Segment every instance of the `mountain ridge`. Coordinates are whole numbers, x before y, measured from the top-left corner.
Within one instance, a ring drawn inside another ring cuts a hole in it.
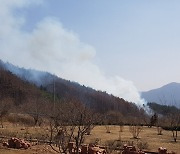
[[[179,108],[180,108],[180,83],[174,82],[170,82],[172,83],[169,83],[160,87],[160,88],[153,89],[148,91],[142,92],[141,93],[141,97],[145,99],[148,102],[153,102],[163,105],[173,105]]]
[[[78,83],[63,79],[51,74],[47,72],[37,71],[37,70],[21,68],[9,63],[5,63],[2,61],[0,61],[0,65],[9,71],[16,75],[23,80],[31,83],[37,86],[41,89],[46,91],[52,94],[56,94],[57,100],[67,100],[65,101],[73,100],[77,100],[85,105],[90,108],[100,113],[105,113],[113,111],[113,112],[117,112],[121,113],[121,115],[129,117],[135,117],[139,115],[140,113],[139,109],[134,103],[126,101],[122,98],[116,97],[105,92],[99,91],[97,91],[89,87],[87,87]],[[32,75],[34,73],[39,73],[38,77]],[[40,81],[42,82],[38,83],[39,79]],[[40,76],[40,79],[38,78]]]

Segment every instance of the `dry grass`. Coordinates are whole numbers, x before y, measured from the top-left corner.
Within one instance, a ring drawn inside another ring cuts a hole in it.
[[[173,142],[172,135],[171,131],[167,131],[163,130],[163,135],[157,135],[157,128],[153,127],[154,128],[143,127],[143,129],[139,136],[139,139],[132,139],[132,135],[129,131],[129,127],[127,126],[125,126],[123,130],[123,132],[121,132],[121,140],[124,141],[132,141],[136,144],[138,142],[147,142],[148,144],[149,145],[147,150],[153,151],[157,151],[157,150],[160,146],[163,147],[167,148],[169,152],[173,151],[177,153],[180,152],[180,135],[179,135],[177,143]],[[87,143],[92,141],[96,138],[100,140],[100,144],[105,144],[107,140],[118,140],[119,138],[119,127],[117,126],[111,126],[111,133],[106,133],[106,130],[104,126],[98,126],[96,127],[95,127],[90,136],[87,136],[86,141]]]
[[[148,150],[151,151],[157,151],[157,150],[161,145],[161,147],[165,147],[167,148],[169,152],[173,151],[177,153],[180,151],[180,134],[177,141],[177,143],[174,143],[172,137],[172,132],[163,130],[163,135],[157,135],[158,132],[156,127],[151,128],[143,127],[143,129],[139,136],[141,138],[137,139],[132,139],[132,135],[129,131],[129,127],[125,126],[123,130],[123,132],[121,132],[121,140],[124,141],[133,141],[135,145],[136,144],[140,142],[144,142],[143,143],[147,142],[148,144]],[[20,125],[16,125],[8,124],[8,122],[2,130],[0,127],[0,135],[3,134],[8,134],[15,135],[18,137],[22,138],[26,135],[27,137],[28,135],[34,138],[40,138],[40,139],[48,136],[48,131],[47,127],[40,128],[38,127],[27,127]],[[119,138],[119,126],[110,126],[111,133],[106,133],[106,129],[105,126],[96,126],[91,133],[91,135],[87,135],[85,140],[86,144],[96,140],[97,139],[99,140],[99,144],[104,145],[105,145],[107,141],[112,140],[118,140]],[[51,149],[48,145],[35,145],[37,146],[32,146],[31,149],[26,150],[7,149],[0,147],[0,154],[25,154],[23,153],[30,154],[49,154],[53,153]]]
[[[15,124],[5,123],[4,128],[0,128],[0,136],[8,136],[22,138],[30,138],[43,139],[48,138],[49,132],[48,128],[44,126],[40,127],[30,127],[23,125]]]

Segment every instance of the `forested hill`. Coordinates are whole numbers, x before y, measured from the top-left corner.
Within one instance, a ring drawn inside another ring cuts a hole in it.
[[[5,77],[7,81],[11,84],[12,84],[16,83],[14,80],[18,81],[17,84],[12,87],[11,91],[15,90],[14,92],[15,94],[19,90],[24,95],[22,95],[25,101],[26,99],[26,94],[27,92],[28,94],[30,90],[32,95],[37,93],[38,92],[39,92],[36,87],[36,86],[43,91],[53,94],[55,89],[56,102],[57,101],[61,102],[61,100],[65,101],[72,100],[77,100],[82,103],[99,113],[115,112],[119,113],[123,116],[134,117],[136,117],[140,115],[142,110],[141,110],[133,103],[128,102],[123,99],[124,98],[119,98],[112,95],[107,94],[106,92],[98,91],[88,87],[86,87],[77,83],[66,80],[63,79],[49,73],[30,69],[26,69],[17,67],[9,63],[5,63],[1,61],[0,60],[0,65],[4,70],[0,70],[9,78]],[[3,76],[1,75],[1,83],[5,81],[2,80]],[[22,102],[21,101],[17,103],[17,104]]]
[[[16,106],[18,106],[22,104],[30,102],[38,96],[39,97],[43,98],[44,96],[43,91],[42,91],[34,85],[26,81],[21,80],[20,78],[13,74],[9,71],[5,70],[4,68],[0,66],[0,101],[11,102]]]
[[[152,102],[147,104],[148,105],[150,109],[152,109],[154,113],[160,114],[164,116],[166,116],[172,114],[179,113],[180,115],[180,109],[176,108],[178,107],[166,105],[162,105],[155,103]]]

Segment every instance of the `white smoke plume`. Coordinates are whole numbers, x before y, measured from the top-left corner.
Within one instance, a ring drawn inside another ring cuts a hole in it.
[[[82,42],[78,37],[78,35],[67,29],[55,18],[51,17],[47,17],[41,20],[31,32],[29,32],[22,30],[22,27],[26,21],[25,18],[14,15],[13,10],[20,7],[27,7],[33,4],[40,4],[44,1],[40,0],[0,0],[1,5],[0,6],[0,57],[2,60],[10,62],[21,67],[30,68],[46,71],[50,72],[68,80],[75,81],[98,90],[106,91],[107,93],[112,94],[116,96],[124,98],[126,100],[137,103],[138,105],[142,105],[144,102],[140,97],[138,91],[131,81],[125,80],[118,76],[112,77],[106,77],[103,72],[98,66],[93,63],[93,59],[96,55],[96,50],[92,46]]]

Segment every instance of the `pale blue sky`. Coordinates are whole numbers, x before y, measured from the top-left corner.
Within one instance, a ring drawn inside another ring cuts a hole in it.
[[[21,15],[22,14],[27,17],[26,25],[24,26],[24,30],[31,31],[39,20],[41,20],[47,16],[52,16],[57,18],[62,23],[63,27],[76,33],[79,37],[81,41],[93,46],[96,50],[96,56],[94,60],[97,65],[102,69],[107,76],[118,75],[126,79],[133,81],[138,90],[147,90],[161,86],[170,82],[180,82],[180,73],[179,69],[180,63],[180,1],[178,0],[110,0],[54,0],[45,0],[44,5],[28,7],[22,10],[18,10],[17,15]]]

